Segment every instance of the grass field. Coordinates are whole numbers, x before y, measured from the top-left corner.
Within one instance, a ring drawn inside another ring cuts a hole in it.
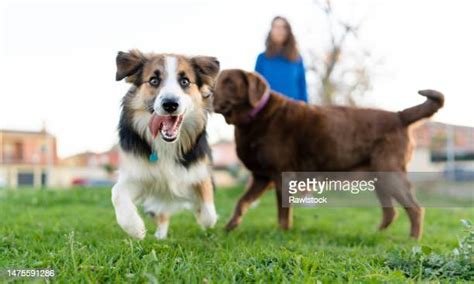
[[[110,199],[110,190],[97,188],[62,191],[44,190],[0,190],[0,268],[54,268],[56,272],[54,280],[67,283],[84,282],[102,283],[107,282],[211,282],[215,283],[230,282],[326,282],[362,282],[436,280],[473,281],[472,263],[450,259],[451,251],[458,246],[459,239],[465,234],[460,223],[461,219],[474,220],[473,208],[427,208],[424,238],[419,243],[408,238],[408,220],[403,212],[399,218],[386,232],[380,233],[375,229],[380,219],[380,208],[331,208],[317,209],[295,208],[294,230],[285,233],[277,228],[274,192],[268,192],[257,207],[250,210],[240,228],[228,235],[222,229],[242,189],[238,188],[217,191],[217,208],[220,219],[215,229],[205,232],[197,225],[191,212],[184,212],[172,217],[169,238],[159,242],[153,238],[154,227],[147,217],[148,235],[144,241],[130,240],[116,223]],[[432,273],[437,267],[429,261],[434,257],[446,258],[439,266],[451,265],[440,272]],[[412,252],[412,247],[421,246],[423,252],[416,255]]]

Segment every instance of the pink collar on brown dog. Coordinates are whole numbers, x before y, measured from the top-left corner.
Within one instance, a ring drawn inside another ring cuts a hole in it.
[[[269,87],[268,89],[268,86],[265,92],[262,96],[262,97],[258,103],[248,114],[248,116],[247,123],[251,122],[261,110],[265,107],[269,100],[271,92]]]

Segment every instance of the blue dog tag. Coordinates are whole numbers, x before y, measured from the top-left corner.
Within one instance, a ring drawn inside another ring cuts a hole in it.
[[[152,162],[157,162],[159,158],[158,157],[158,156],[156,152],[152,152],[149,157],[149,161]]]

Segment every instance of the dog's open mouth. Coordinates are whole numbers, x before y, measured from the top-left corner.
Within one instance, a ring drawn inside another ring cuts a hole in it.
[[[150,120],[149,124],[149,128],[151,132],[153,138],[157,138],[156,137],[159,131],[164,141],[170,142],[175,141],[179,133],[180,127],[183,119],[183,115],[174,116],[170,115],[161,115],[153,114]]]

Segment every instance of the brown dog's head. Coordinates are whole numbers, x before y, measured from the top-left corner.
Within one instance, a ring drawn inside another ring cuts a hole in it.
[[[213,103],[214,111],[223,115],[227,123],[237,125],[241,124],[247,120],[250,113],[259,103],[262,97],[269,87],[267,82],[258,73],[248,72],[238,69],[223,70],[218,77],[215,87]]]

